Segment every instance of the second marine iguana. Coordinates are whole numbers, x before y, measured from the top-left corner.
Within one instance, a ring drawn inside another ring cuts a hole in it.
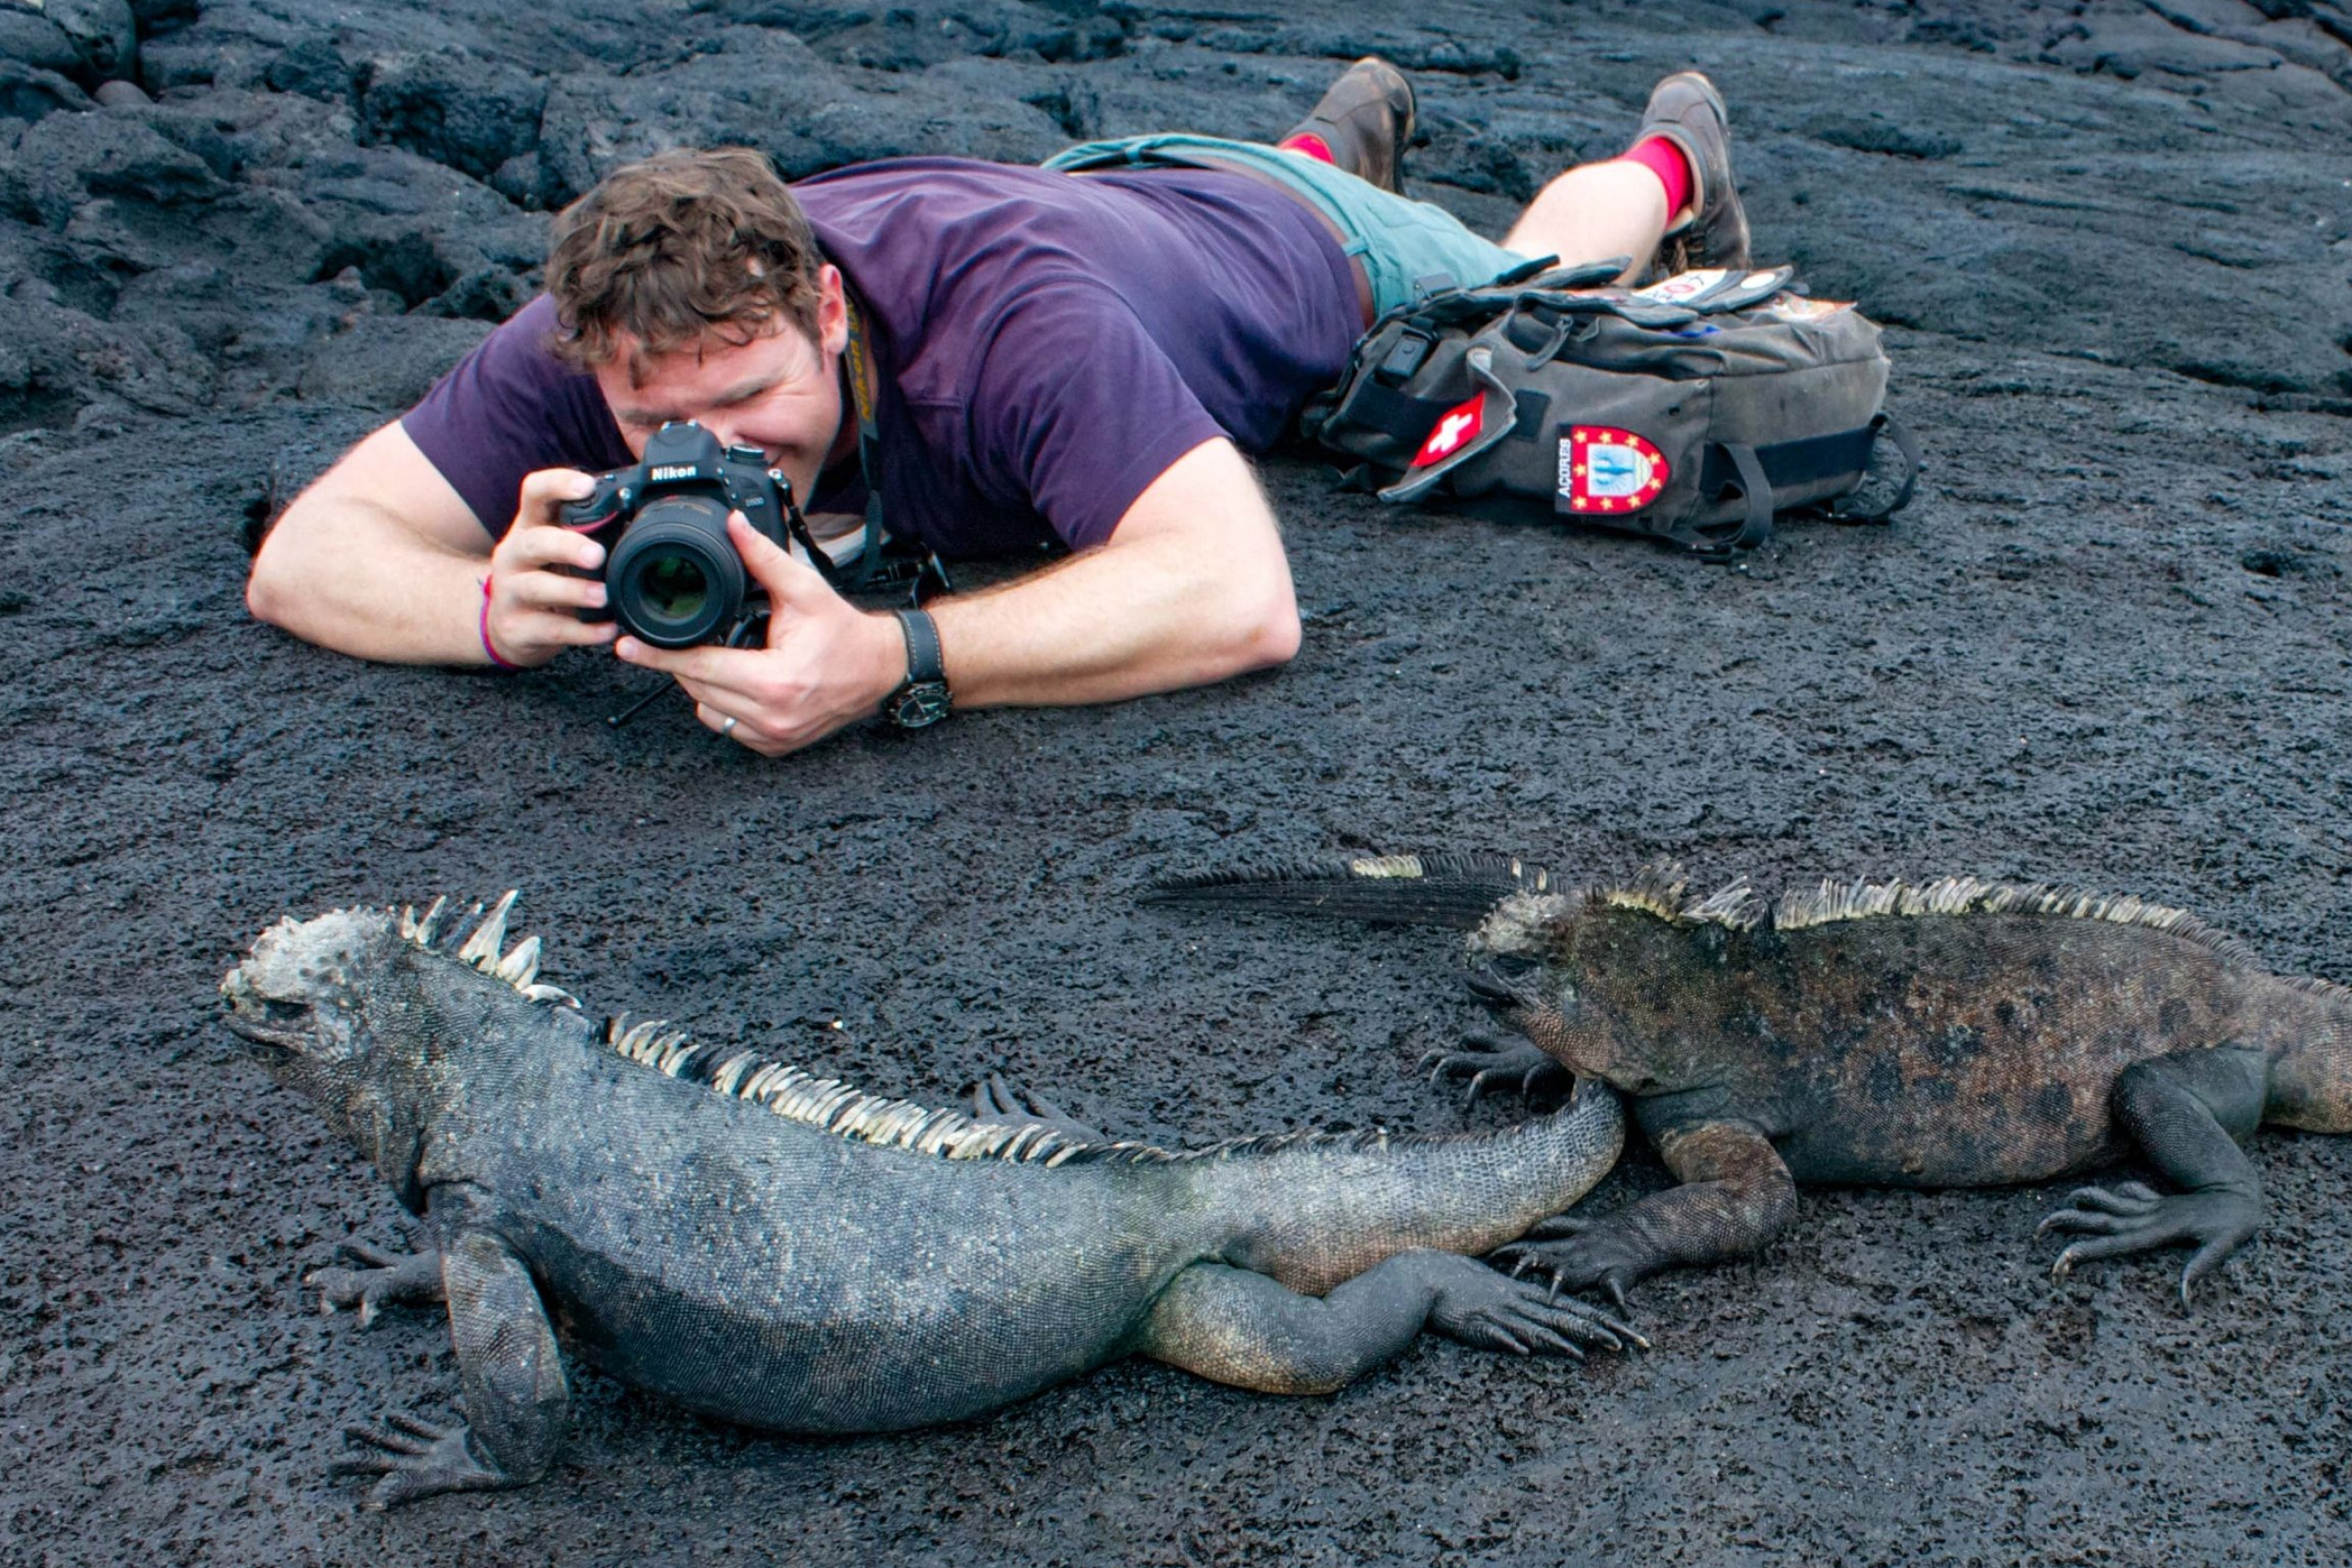
[[[1571,891],[1521,861],[1486,855],[1363,855],[1170,877],[1146,897],[1153,902],[1322,913],[1471,929],[1471,948],[1496,966],[1472,983],[1524,1041],[1474,1035],[1470,1050],[1434,1056],[1441,1073],[1528,1083],[1560,1067],[1610,1083],[1633,1099],[1634,1117],[1680,1184],[1598,1219],[1566,1216],[1510,1250],[1566,1288],[1600,1287],[1622,1304],[1626,1287],[1660,1269],[1752,1254],[1789,1222],[1798,1183],[1984,1186],[2049,1180],[2139,1150],[2180,1190],[2161,1195],[2140,1182],[2079,1189],[2041,1228],[2079,1235],[2053,1266],[2178,1245],[2195,1247],[2180,1279],[2181,1295],[2256,1231],[2263,1218],[2260,1182],[2238,1143],[2264,1122],[2329,1134],[2352,1130],[2352,991],[2324,980],[2273,976],[2245,946],[2172,908],[2059,887],[1952,878],[1921,884],[1826,881],[1765,904],[1742,883],[1694,899],[1679,867],[1660,862],[1627,885]]]
[[[537,937],[503,951],[511,893],[460,943],[436,936],[441,916],[354,908],[271,928],[221,983],[229,1023],[368,1157],[435,1243],[413,1260],[361,1250],[371,1269],[334,1271],[329,1300],[445,1299],[470,1425],[444,1427],[401,1415],[351,1434],[372,1450],[337,1467],[382,1474],[369,1499],[378,1507],[440,1492],[522,1485],[546,1472],[561,1438],[569,1395],[554,1326],[619,1380],[727,1420],[797,1434],[886,1431],[974,1416],[1127,1354],[1148,1355],[1235,1386],[1283,1393],[1331,1392],[1399,1351],[1425,1327],[1487,1349],[1555,1355],[1642,1343],[1622,1322],[1473,1260],[1582,1197],[1619,1156],[1624,1122],[1614,1093],[1584,1086],[1558,1114],[1498,1133],[1463,1136],[1300,1134],[1234,1141],[1181,1153],[1097,1140],[1004,1092],[983,1090],[981,1107],[1018,1117],[991,1122],[858,1092],[729,1042],[697,1043],[662,1022],[593,1018],[537,976]]]

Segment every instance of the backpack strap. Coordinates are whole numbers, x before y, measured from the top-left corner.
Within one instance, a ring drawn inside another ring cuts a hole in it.
[[[1745,515],[1736,526],[1722,524],[1677,529],[1672,537],[1713,559],[1728,558],[1733,553],[1759,547],[1772,536],[1773,488],[1758,448],[1746,444],[1710,443],[1702,468],[1701,491],[1707,495],[1739,494],[1746,502]]]
[[[1354,387],[1345,407],[1349,423],[1375,429],[1408,452],[1419,446],[1453,405],[1448,401],[1414,397],[1369,378]]]
[[[1862,427],[1758,446],[1712,442],[1705,449],[1700,478],[1700,491],[1709,497],[1737,493],[1747,502],[1747,517],[1735,528],[1722,524],[1692,530],[1680,541],[1705,552],[1722,552],[1754,547],[1770,537],[1774,489],[1793,489],[1842,473],[1862,474],[1869,468],[1876,441],[1883,433],[1891,437],[1904,461],[1904,476],[1896,494],[1888,502],[1867,513],[1827,510],[1842,521],[1883,522],[1908,502],[1915,487],[1918,465],[1917,450],[1907,431],[1893,415],[1882,412]]]
[[[1829,516],[1844,522],[1885,523],[1912,498],[1920,468],[1920,455],[1915,441],[1900,420],[1891,412],[1882,412],[1868,428],[1873,437],[1883,433],[1893,441],[1904,464],[1903,477],[1894,496],[1883,504],[1870,511],[1847,511],[1835,502],[1826,509]]]

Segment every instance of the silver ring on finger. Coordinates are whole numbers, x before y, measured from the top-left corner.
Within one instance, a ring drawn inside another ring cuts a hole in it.
[[[718,728],[718,733],[723,737],[729,737],[738,726],[739,718],[735,716],[728,716]]]

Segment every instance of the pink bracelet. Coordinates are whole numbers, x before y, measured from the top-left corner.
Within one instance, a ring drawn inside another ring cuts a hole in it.
[[[497,650],[492,641],[488,620],[492,593],[492,580],[487,574],[482,581],[482,603],[479,622],[480,638],[482,649],[492,665],[502,671],[517,671],[526,668],[503,658]]]

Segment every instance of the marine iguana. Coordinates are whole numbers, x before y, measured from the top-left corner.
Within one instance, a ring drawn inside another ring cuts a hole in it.
[[[1790,1221],[1795,1184],[1987,1185],[2042,1181],[2114,1159],[2136,1146],[2180,1190],[2165,1196],[2136,1181],[2079,1189],[2040,1228],[2080,1235],[2054,1261],[2058,1276],[2086,1260],[2174,1246],[2195,1247],[2179,1280],[2182,1297],[2260,1226],[2261,1184],[2239,1144],[2262,1122],[2322,1133],[2352,1130],[2352,990],[2325,981],[2270,975],[2248,948],[2175,908],[2055,886],[1951,878],[1921,884],[1826,881],[1766,906],[1743,881],[1695,899],[1679,867],[1661,861],[1626,886],[1572,891],[1517,859],[1459,855],[1343,857],[1165,878],[1148,901],[1306,911],[1471,929],[1471,948],[1497,964],[1472,985],[1524,1040],[1474,1034],[1464,1052],[1432,1054],[1438,1073],[1469,1077],[1472,1100],[1491,1078],[1532,1083],[1563,1068],[1617,1087],[1679,1185],[1598,1219],[1565,1215],[1507,1252],[1567,1288],[1601,1288],[1622,1306],[1627,1287],[1659,1269],[1753,1254]]]
[[[415,1259],[361,1248],[362,1269],[332,1271],[329,1302],[445,1299],[469,1422],[443,1427],[395,1413],[387,1426],[346,1428],[366,1448],[335,1468],[381,1475],[368,1500],[379,1507],[445,1491],[519,1486],[548,1471],[565,1427],[568,1389],[551,1315],[574,1345],[619,1379],[726,1420],[792,1433],[878,1432],[975,1416],[1127,1354],[1148,1355],[1220,1382],[1265,1392],[1332,1392],[1400,1350],[1425,1326],[1487,1349],[1568,1356],[1643,1342],[1613,1317],[1459,1255],[1487,1252],[1574,1202],[1615,1162],[1624,1133],[1618,1098],[1595,1083],[1550,1118],[1478,1136],[1285,1134],[1181,1152],[1088,1139],[1000,1090],[979,1103],[1021,1118],[993,1122],[863,1093],[733,1043],[696,1043],[662,1021],[594,1018],[537,978],[538,939],[503,949],[511,893],[460,943],[436,935],[444,913],[347,909],[268,930],[221,985],[229,1023],[369,1158],[436,1244]]]

